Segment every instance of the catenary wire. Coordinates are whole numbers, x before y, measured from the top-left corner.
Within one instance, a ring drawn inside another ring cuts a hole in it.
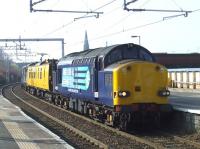
[[[48,33],[47,33],[44,35],[42,36],[47,36],[56,32],[74,23],[76,21],[73,20],[71,21],[66,24],[64,24],[61,26]],[[93,10],[96,11],[105,7],[115,2],[116,1],[118,0],[113,0],[109,2]],[[87,16],[87,14],[82,16],[81,17]]]
[[[160,23],[164,21],[166,21],[174,18],[170,18],[170,19],[165,20],[161,19],[163,20],[159,20],[145,24],[129,28],[121,30],[122,31],[119,31],[107,34],[96,37],[97,38],[90,39],[90,41],[93,41],[107,37],[109,37],[119,34],[130,31],[137,29],[143,28],[149,26]],[[72,44],[68,46],[70,47],[71,46],[73,46],[78,44],[82,44],[83,42],[84,41],[79,41]],[[194,12],[196,12],[200,11],[200,9],[195,9],[197,10],[194,10],[190,13]]]

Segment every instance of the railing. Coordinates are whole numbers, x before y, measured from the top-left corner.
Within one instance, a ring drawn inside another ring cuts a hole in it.
[[[169,87],[178,88],[195,89],[200,89],[200,69],[172,69],[174,70],[169,70],[168,74],[169,82]]]

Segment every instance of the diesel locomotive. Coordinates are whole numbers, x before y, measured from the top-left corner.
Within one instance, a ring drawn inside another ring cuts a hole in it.
[[[89,49],[84,51],[69,54],[59,60],[47,60],[41,63],[33,63],[23,68],[23,76],[22,83],[26,90],[32,94],[45,98],[58,105],[71,110],[91,117],[109,125],[125,130],[130,125],[142,120],[153,119],[159,121],[160,114],[171,112],[171,107],[168,101],[168,97],[170,93],[167,87],[168,83],[167,69],[163,66],[155,62],[155,59],[151,52],[139,45],[128,43],[93,49]]]

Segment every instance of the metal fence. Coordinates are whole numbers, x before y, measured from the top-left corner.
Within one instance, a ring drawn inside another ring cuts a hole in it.
[[[174,69],[168,70],[169,86],[170,87],[177,88],[181,88],[196,89],[200,89],[200,69],[198,68],[194,69]]]

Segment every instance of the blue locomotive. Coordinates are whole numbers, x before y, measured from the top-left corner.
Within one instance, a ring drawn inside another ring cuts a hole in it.
[[[171,107],[168,102],[169,92],[167,88],[168,79],[167,74],[167,69],[163,66],[155,62],[155,59],[149,51],[143,47],[139,45],[128,43],[130,44],[122,44],[87,50],[66,55],[65,57],[59,60],[57,64],[48,61],[35,65],[31,65],[31,68],[26,69],[26,79],[24,83],[27,90],[34,94],[47,97],[49,100],[66,108],[84,114],[113,126],[119,127],[122,129],[126,129],[128,124],[137,118],[138,119],[147,115],[153,116],[157,120],[162,112],[171,112]],[[46,81],[47,87],[37,86],[37,84],[41,84],[41,81]],[[30,81],[29,78],[37,82]]]

